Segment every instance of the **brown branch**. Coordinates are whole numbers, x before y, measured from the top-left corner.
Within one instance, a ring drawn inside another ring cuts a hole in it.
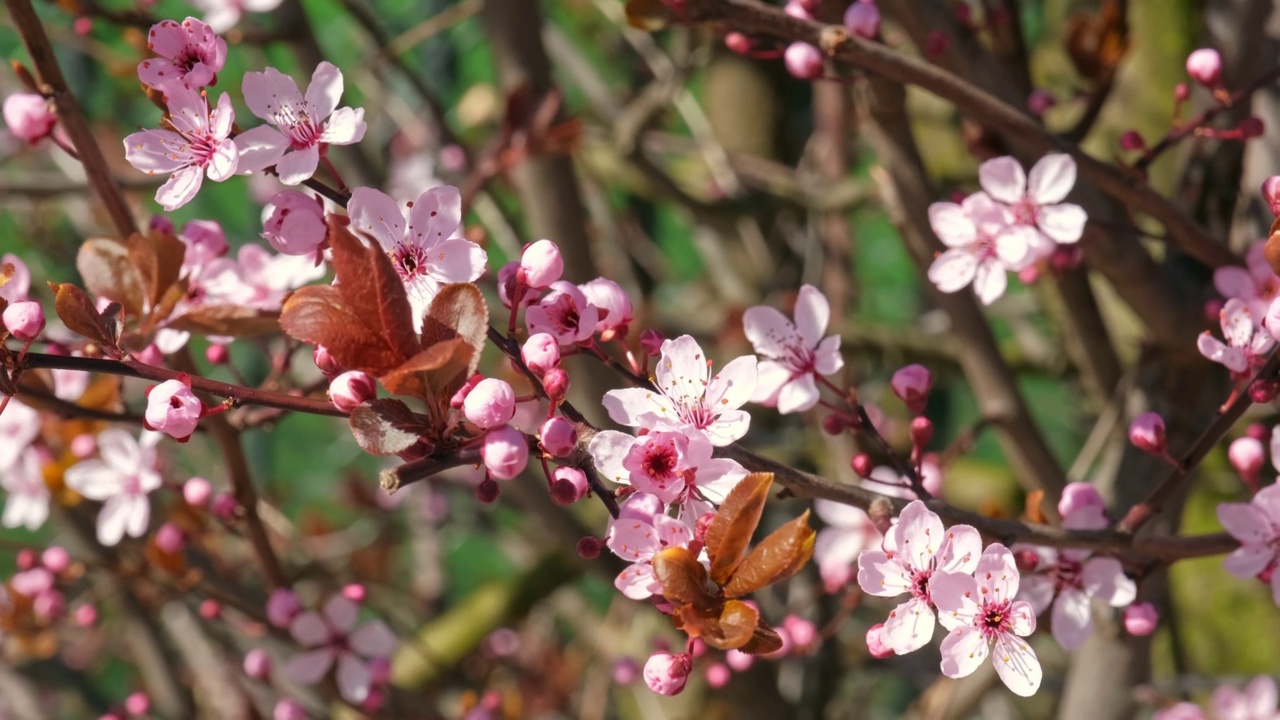
[[[78,152],[90,185],[105,207],[121,240],[126,239],[138,230],[123,194],[117,186],[85,116],[74,96],[69,89],[56,58],[51,44],[29,0],[5,0],[6,6],[27,50],[35,69],[42,93],[54,103],[59,121]]]

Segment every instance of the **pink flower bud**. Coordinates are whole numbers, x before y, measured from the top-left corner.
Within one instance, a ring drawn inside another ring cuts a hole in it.
[[[35,596],[32,603],[32,609],[37,618],[46,623],[51,623],[60,616],[65,608],[65,596],[57,590],[50,589]]]
[[[1016,566],[1020,572],[1027,573],[1034,572],[1040,563],[1040,557],[1034,550],[1026,549],[1021,549],[1013,552],[1013,554]]]
[[[647,686],[656,693],[663,695],[672,696],[679,694],[684,689],[692,669],[692,657],[686,653],[675,655],[663,651],[652,655],[645,664],[643,671],[643,676]]]
[[[5,98],[1,111],[5,122],[14,135],[29,143],[35,143],[51,134],[56,122],[56,116],[47,100],[40,95],[29,93],[16,93]]]
[[[42,567],[34,567],[36,560],[36,553],[29,551],[25,551],[30,558],[30,566],[10,577],[9,586],[15,593],[29,597],[34,597],[53,588],[55,579],[50,571]]]
[[[1135,636],[1144,636],[1149,635],[1155,631],[1158,621],[1158,612],[1154,605],[1144,602],[1134,602],[1125,608],[1123,615],[1123,620],[1126,631]]]
[[[870,627],[866,634],[866,640],[869,652],[872,657],[879,659],[885,659],[895,654],[887,645],[884,640],[883,633],[884,626],[881,622]]]
[[[357,583],[351,583],[344,586],[341,591],[342,596],[354,603],[358,604],[363,603],[367,595],[367,590],[364,585]]]
[[[1190,90],[1186,83],[1179,83],[1175,85],[1174,96],[1176,101],[1181,102],[1186,101],[1190,96]]]
[[[8,305],[3,312],[3,322],[5,327],[12,336],[18,340],[26,342],[36,339],[45,327],[45,318],[41,305],[33,301],[21,301]]]
[[[545,289],[561,278],[564,268],[564,263],[559,248],[552,241],[543,239],[526,246],[522,254],[520,262],[520,271],[524,281],[529,287],[539,290]]]
[[[168,217],[164,215],[157,215],[151,217],[147,224],[150,231],[166,234],[174,234],[176,231],[173,221]]]
[[[97,444],[96,439],[92,434],[84,433],[75,437],[70,444],[70,448],[72,455],[79,459],[85,459],[90,457],[97,452]]]
[[[164,354],[156,344],[153,343],[148,345],[141,351],[134,354],[134,357],[140,362],[144,364],[156,366],[164,364]]]
[[[750,668],[754,661],[754,656],[739,650],[728,650],[725,659],[728,666],[735,671],[740,672],[744,672]]]
[[[466,396],[463,403],[463,411],[468,420],[483,429],[489,429],[505,424],[513,417],[515,409],[515,394],[510,384],[503,380],[495,378],[484,378]]]
[[[728,666],[723,663],[712,663],[705,668],[704,675],[708,686],[714,689],[719,689],[725,686],[731,678],[732,673]]]
[[[1262,194],[1270,209],[1275,215],[1280,216],[1280,175],[1268,177],[1262,185]]]
[[[933,383],[933,379],[928,369],[918,364],[912,364],[904,367],[895,372],[891,379],[891,386],[894,392],[908,407],[913,412],[918,413],[923,411]]]
[[[802,651],[810,647],[817,638],[817,629],[811,621],[794,615],[787,615],[782,622],[782,626],[797,650]]]
[[[308,720],[308,715],[305,709],[297,700],[290,698],[284,698],[277,702],[272,713],[272,720]]]
[[[63,573],[70,565],[70,556],[67,550],[59,546],[51,546],[43,551],[41,555],[41,562],[46,569],[55,574]]]
[[[317,200],[298,190],[284,190],[272,196],[266,203],[271,209],[270,216],[266,219],[261,236],[268,241],[277,252],[287,255],[309,255],[314,253],[326,239],[328,231],[322,205]]]
[[[329,387],[329,396],[334,405],[342,412],[349,413],[362,404],[376,398],[377,394],[376,382],[371,376],[359,371],[347,371],[339,375],[332,380]]]
[[[1017,277],[1020,283],[1027,285],[1031,285],[1035,283],[1041,275],[1041,271],[1039,265],[1032,265],[1021,269],[1017,273]]]
[[[1222,60],[1218,51],[1208,48],[1203,48],[1192,52],[1186,59],[1186,68],[1188,75],[1201,84],[1207,87],[1213,87],[1219,83],[1222,66]]]
[[[595,305],[600,312],[594,331],[605,342],[626,334],[629,325],[633,320],[633,310],[630,298],[619,284],[606,278],[600,277],[578,286],[590,304]]]
[[[72,618],[75,624],[81,627],[91,627],[96,624],[98,617],[98,612],[94,606],[88,604],[77,607],[72,614]]]
[[[484,437],[481,452],[482,461],[491,478],[506,480],[516,477],[527,465],[529,454],[529,448],[525,435],[509,425],[502,425],[487,432]]]
[[[342,372],[342,368],[324,345],[317,345],[313,351],[313,362],[326,378],[331,379],[335,377]]]
[[[237,514],[240,505],[231,492],[223,492],[216,495],[213,500],[211,508],[213,512],[217,517],[225,522],[230,522],[234,520]]]
[[[1140,133],[1135,130],[1128,130],[1122,134],[1119,140],[1119,144],[1122,150],[1129,151],[1139,151],[1145,148],[1145,142]]]
[[[490,504],[497,501],[500,494],[500,488],[494,480],[489,478],[478,484],[475,489],[475,494],[478,501],[483,504]]]
[[[540,448],[553,457],[566,457],[572,452],[577,440],[577,433],[575,425],[566,419],[558,415],[550,418],[543,423],[539,431]]]
[[[130,694],[126,699],[124,705],[127,712],[132,715],[137,716],[145,715],[149,712],[150,706],[149,696],[145,693],[140,691]]]
[[[500,300],[506,308],[510,308],[512,304],[512,296],[515,291],[517,274],[520,269],[520,263],[513,261],[503,266],[498,272],[498,287]],[[522,284],[519,305],[523,307],[535,301],[540,293]]]
[[[152,388],[147,396],[146,423],[149,428],[179,440],[183,440],[189,437],[195,429],[204,410],[203,405],[186,382],[174,379],[166,381]]]
[[[245,656],[243,662],[243,671],[249,677],[256,680],[266,680],[270,674],[271,666],[270,658],[266,651],[260,648],[253,648]]]
[[[639,678],[641,669],[636,661],[630,657],[621,657],[614,661],[611,670],[612,678],[615,684],[624,686],[632,684]]]
[[[17,553],[15,559],[15,563],[18,569],[23,571],[28,570],[34,567],[37,561],[37,555],[34,550],[24,548]]]
[[[743,33],[735,31],[726,34],[724,40],[726,47],[737,54],[746,55],[752,51],[753,44],[749,37]]]
[[[874,465],[870,457],[865,453],[857,453],[852,459],[850,464],[853,471],[860,477],[870,477],[871,473],[874,468]]]
[[[561,356],[558,343],[555,337],[548,333],[541,332],[532,334],[524,343],[521,350],[521,357],[526,366],[536,375],[540,377],[546,372],[559,364]]]
[[[784,8],[784,12],[789,15],[804,20],[814,20],[810,9],[798,0],[788,0]]]
[[[1064,518],[1080,515],[1087,513],[1101,515],[1105,514],[1106,503],[1096,488],[1091,484],[1083,482],[1071,482],[1064,487],[1058,506],[1058,512]]]
[[[809,80],[820,78],[824,72],[824,59],[820,50],[811,44],[800,42],[793,42],[784,52],[784,64],[787,70],[795,77],[800,79]]]
[[[183,497],[187,504],[193,507],[202,507],[207,504],[212,494],[212,485],[206,480],[199,477],[194,477],[184,483],[182,491]]]
[[[1265,132],[1265,124],[1263,120],[1256,116],[1249,116],[1240,121],[1236,128],[1236,132],[1239,134],[1240,138],[1246,140],[1262,136]]]
[[[1135,418],[1129,429],[1129,439],[1134,446],[1145,452],[1158,455],[1164,453],[1167,447],[1165,423],[1160,415],[1154,412],[1146,412]]]
[[[589,485],[585,473],[576,467],[563,466],[556,469],[553,474],[553,478],[550,485],[550,494],[555,503],[561,505],[569,505],[576,502],[584,497],[589,489]]]
[[[1233,468],[1246,480],[1255,479],[1262,467],[1265,459],[1265,452],[1263,444],[1257,440],[1248,436],[1235,439],[1228,447],[1228,459]]]
[[[706,512],[699,516],[695,522],[694,529],[694,541],[699,544],[705,544],[706,536],[715,517],[715,512]]]
[[[1225,301],[1221,298],[1212,298],[1206,302],[1204,308],[1205,318],[1214,323],[1218,323],[1225,305]]]
[[[912,441],[914,447],[923,448],[928,445],[932,438],[934,433],[934,427],[932,421],[923,416],[917,416],[911,421],[909,430]]]
[[[229,352],[225,344],[214,343],[209,345],[206,349],[205,353],[207,361],[214,365],[224,365],[229,359]]]
[[[558,404],[564,400],[570,387],[570,381],[568,373],[562,367],[556,367],[547,371],[543,377],[544,390],[553,404]]]
[[[287,628],[295,617],[302,612],[302,605],[296,593],[286,588],[281,588],[273,591],[268,600],[266,608],[267,618],[272,625],[278,628]]]
[[[1261,423],[1251,423],[1246,429],[1246,435],[1260,441],[1264,441],[1268,439],[1271,433],[1271,432],[1266,426]]]
[[[375,685],[380,685],[384,684],[390,680],[391,668],[391,663],[389,658],[383,657],[374,657],[369,660],[368,668],[370,673],[372,683]]]
[[[879,33],[881,21],[881,15],[877,5],[869,0],[860,0],[849,6],[843,17],[844,26],[853,34],[868,39],[874,39]]]
[[[211,599],[206,599],[199,604],[198,608],[198,612],[201,617],[207,620],[212,620],[218,618],[221,612],[221,605],[217,600]]]
[[[1248,393],[1251,401],[1257,404],[1266,404],[1272,402],[1280,389],[1280,384],[1273,380],[1259,378],[1252,381],[1248,388]]]
[[[834,435],[842,434],[846,430],[848,426],[847,420],[843,414],[833,412],[824,416],[822,420],[822,428],[827,434]]]
[[[925,57],[931,61],[936,61],[949,50],[950,44],[950,38],[945,31],[938,30],[934,30],[929,32],[926,37],[924,51]]]
[[[157,531],[155,535],[155,541],[156,547],[164,553],[172,555],[181,552],[185,546],[185,540],[184,533],[177,526],[169,522],[165,522]]]
[[[582,559],[589,560],[596,559],[600,554],[603,545],[599,538],[591,536],[585,536],[579,540],[576,546],[576,550],[578,554]]]
[[[1056,100],[1054,96],[1046,90],[1039,88],[1033,89],[1028,97],[1027,104],[1028,110],[1037,117],[1041,116],[1051,108],[1056,105]]]
[[[661,348],[665,340],[664,336],[659,331],[650,329],[642,332],[639,338],[640,345],[645,354],[652,357],[658,357],[661,353]]]
[[[471,376],[455,393],[450,400],[450,406],[455,409],[460,410],[464,407],[466,396],[485,378],[478,373]]]

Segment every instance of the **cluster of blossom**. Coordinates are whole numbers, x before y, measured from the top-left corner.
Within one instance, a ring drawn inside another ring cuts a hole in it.
[[[823,78],[825,70],[825,61],[822,51],[817,47],[807,42],[793,42],[783,52],[784,65],[789,73],[798,79],[813,80]],[[875,0],[857,0],[848,7],[843,17],[843,24],[850,33],[865,39],[873,39],[878,36],[881,22],[881,15]],[[806,20],[815,20],[813,13],[819,9],[819,0],[788,0],[784,10],[791,16]],[[749,52],[751,46],[742,44],[745,39],[735,32],[726,37],[726,43],[738,52]]]
[[[1280,287],[1280,280],[1267,262],[1264,253],[1265,240],[1253,243],[1246,252],[1246,268],[1231,266],[1219,268],[1214,272],[1214,286],[1225,299],[1225,303],[1214,303],[1207,310],[1219,318],[1225,343],[1206,331],[1198,337],[1198,350],[1209,360],[1222,364],[1238,379],[1245,381],[1263,365],[1276,345],[1277,332],[1280,328],[1280,306],[1276,302]]]
[[[1157,711],[1151,720],[1249,720],[1277,720],[1280,716],[1277,706],[1279,695],[1275,679],[1265,675],[1256,677],[1242,690],[1230,685],[1221,685],[1213,693],[1210,702],[1211,712],[1207,714],[1202,708],[1191,702],[1178,702]]]

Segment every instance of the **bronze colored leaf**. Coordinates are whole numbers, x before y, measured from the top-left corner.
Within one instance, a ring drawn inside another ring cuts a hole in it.
[[[738,566],[729,580],[724,586],[724,592],[727,597],[739,597],[791,576],[800,570],[813,554],[815,533],[808,524],[809,511],[807,509],[803,514],[780,527],[763,540]]]
[[[752,638],[744,645],[738,648],[741,652],[756,655],[762,655],[776,652],[782,648],[782,639],[774,629],[763,623],[759,623],[755,629]]]
[[[280,327],[290,336],[308,344],[323,344],[343,367],[379,376],[401,365],[404,361],[388,342],[370,323],[347,306],[337,289],[330,286],[307,286],[295,292],[285,301],[280,318]]]
[[[429,347],[434,343],[460,336],[473,348],[477,365],[486,340],[489,318],[486,303],[478,288],[472,283],[453,283],[442,286],[430,304],[423,320],[421,331],[423,347]],[[467,376],[474,374],[476,365],[467,368]]]
[[[722,638],[723,634],[719,624],[719,607],[715,606],[703,610],[699,610],[691,605],[680,605],[672,611],[672,623],[675,628],[684,632],[691,638]]]
[[[379,398],[358,406],[349,416],[349,423],[356,441],[363,450],[373,455],[394,455],[412,446],[427,429],[403,402],[388,398]]]
[[[57,315],[68,329],[99,344],[108,355],[120,356],[118,345],[119,328],[117,324],[105,318],[96,308],[94,303],[82,289],[68,283],[48,283],[55,294],[55,310]]]
[[[160,303],[166,291],[178,281],[187,246],[170,232],[153,231],[146,234],[136,233],[130,237],[127,250],[129,259],[141,279],[149,310],[154,310]]]
[[[436,377],[452,376],[468,367],[473,351],[461,337],[434,344],[419,353],[399,367],[380,377],[380,381],[389,393],[421,397],[425,399],[442,397],[447,401],[453,393],[442,393],[433,381]]]
[[[714,517],[706,534],[705,545],[711,561],[710,577],[719,585],[724,585],[746,554],[750,541],[760,520],[773,478],[772,473],[754,473],[748,475],[729,492],[724,503]]]
[[[730,600],[723,605],[717,624],[717,632],[704,635],[703,639],[710,646],[723,650],[737,649],[748,644],[752,639],[759,624],[759,614],[757,610],[742,601]]]
[[[338,290],[346,304],[362,321],[384,337],[387,347],[397,358],[397,362],[382,369],[378,374],[393,369],[418,353],[421,348],[415,331],[411,308],[402,281],[387,255],[378,246],[366,245],[347,228],[347,219],[336,215],[328,215],[328,241],[332,250]]]
[[[124,244],[108,238],[90,238],[82,244],[76,257],[76,267],[83,279],[87,290],[92,294],[119,302],[129,314],[136,318],[142,315],[145,302],[144,280],[135,266],[128,249]]]
[[[706,610],[716,606],[716,600],[706,589],[707,572],[688,548],[680,546],[674,546],[665,549],[655,555],[652,561],[655,575],[663,587],[663,595],[670,601],[678,605],[687,605],[698,610]]]
[[[648,32],[655,32],[663,29],[669,25],[672,19],[669,8],[660,0],[627,0],[624,10],[627,22],[632,27]]]
[[[0,288],[4,287],[12,278],[17,270],[12,263],[2,263],[0,266]]]
[[[1278,216],[1272,226],[1271,232],[1264,246],[1264,256],[1274,273],[1280,274],[1280,216]]]
[[[245,337],[262,335],[276,332],[280,329],[279,316],[276,312],[235,305],[200,305],[191,311],[173,319],[168,323],[168,327],[200,334]]]

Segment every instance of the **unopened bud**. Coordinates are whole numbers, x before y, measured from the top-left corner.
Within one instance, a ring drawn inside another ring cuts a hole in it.
[[[525,435],[509,425],[503,425],[486,432],[481,449],[481,457],[486,470],[492,478],[505,480],[514,478],[524,469],[528,462],[529,450]]]
[[[1122,150],[1129,151],[1138,151],[1142,150],[1146,147],[1145,142],[1140,133],[1135,130],[1128,130],[1122,134],[1119,140],[1119,144]]]
[[[208,503],[212,493],[212,485],[206,480],[199,477],[194,477],[184,483],[182,491],[183,497],[187,504],[193,507],[203,507]]]
[[[260,648],[254,648],[247,652],[243,661],[243,669],[246,675],[251,678],[257,680],[266,680],[270,674],[271,666],[270,658],[266,651]]]
[[[273,591],[268,600],[266,608],[267,617],[270,624],[277,628],[287,628],[298,614],[302,612],[301,602],[296,593],[288,589],[283,588]]]
[[[550,370],[558,366],[561,356],[558,343],[555,337],[548,333],[535,333],[526,340],[521,349],[522,360],[532,373],[540,377]]]
[[[576,546],[577,553],[582,559],[589,560],[595,559],[600,555],[603,544],[598,538],[591,536],[585,536],[579,540]]]
[[[218,518],[226,522],[229,522],[235,519],[239,505],[233,494],[229,492],[223,492],[215,496],[212,505],[212,511]]]
[[[822,427],[825,432],[831,435],[840,435],[847,429],[848,425],[846,417],[841,413],[832,412],[823,417],[822,422]]]
[[[679,694],[685,688],[689,675],[692,670],[692,656],[686,652],[676,655],[664,652],[659,652],[652,655],[646,663],[643,670],[643,676],[648,687],[656,693],[663,695],[672,696]]]
[[[10,304],[3,312],[3,322],[5,327],[12,336],[18,340],[28,342],[36,339],[45,327],[45,318],[41,305],[33,301],[23,301]]]
[[[1249,396],[1251,401],[1257,404],[1266,404],[1272,402],[1280,389],[1280,384],[1273,380],[1260,379],[1256,379],[1250,383],[1248,390]]]
[[[1186,61],[1186,71],[1194,80],[1207,87],[1213,87],[1219,83],[1222,66],[1222,60],[1218,51],[1210,48],[1202,48],[1190,53]]]
[[[1263,120],[1256,116],[1249,116],[1240,121],[1235,130],[1239,135],[1241,139],[1247,140],[1262,136],[1265,132],[1265,124]]]
[[[505,424],[514,416],[515,406],[515,393],[510,384],[503,380],[495,378],[484,378],[466,396],[463,402],[463,411],[468,420],[483,429],[489,429]]]
[[[1144,636],[1149,635],[1155,631],[1158,621],[1158,612],[1154,605],[1144,602],[1135,602],[1125,608],[1123,615],[1123,620],[1126,631],[1135,636]]]
[[[339,375],[332,380],[329,387],[329,396],[334,405],[342,412],[349,413],[353,411],[362,404],[377,398],[377,385],[375,380],[367,374],[359,371],[347,371]]]
[[[1266,441],[1272,432],[1262,423],[1251,423],[1246,429],[1246,435],[1260,441]]]
[[[1021,573],[1030,573],[1035,571],[1040,562],[1040,558],[1038,554],[1032,550],[1028,549],[1021,549],[1013,552],[1013,555],[1016,566]]]
[[[568,374],[562,367],[556,367],[547,371],[543,377],[544,389],[553,404],[558,404],[564,400],[568,392],[570,385],[570,379]]]
[[[229,352],[226,345],[222,344],[214,343],[207,347],[205,353],[206,359],[210,364],[217,365],[224,365],[229,359]]]
[[[154,537],[156,547],[161,551],[170,555],[175,555],[183,550],[185,546],[185,540],[184,533],[177,526],[169,522],[165,522],[157,531]]]
[[[921,416],[917,416],[911,421],[910,428],[910,435],[912,440],[913,446],[922,449],[928,445],[932,438],[934,433],[934,425],[928,418]]]
[[[1028,110],[1037,117],[1041,116],[1051,108],[1056,105],[1057,102],[1053,95],[1044,89],[1037,88],[1032,91],[1029,96],[1027,102]]]
[[[1165,423],[1160,415],[1154,412],[1147,412],[1140,415],[1133,420],[1129,429],[1129,439],[1134,446],[1145,452],[1159,455],[1164,453],[1167,447]]]
[[[865,478],[870,476],[874,466],[870,456],[865,453],[858,453],[851,459],[851,469],[859,476]]]
[[[61,573],[68,569],[70,565],[70,556],[67,550],[59,546],[51,546],[43,551],[41,555],[41,563],[51,572],[57,574]]]
[[[201,617],[207,620],[212,620],[218,618],[221,612],[221,605],[216,599],[206,599],[199,604],[198,608],[198,612]]]
[[[877,5],[869,0],[860,0],[848,7],[843,17],[843,23],[850,33],[866,39],[874,39],[879,33],[881,21],[881,15]]]
[[[548,287],[554,282],[560,279],[564,269],[564,263],[559,248],[552,241],[543,239],[526,246],[521,257],[519,275],[529,287],[540,290]]]
[[[1246,480],[1255,480],[1263,465],[1265,458],[1265,452],[1262,442],[1248,436],[1235,439],[1228,447],[1228,459],[1233,468]]]
[[[475,489],[475,494],[478,501],[484,504],[490,504],[496,502],[500,494],[500,489],[497,483],[493,479],[489,478],[478,484]]]
[[[1214,323],[1220,322],[1221,313],[1225,306],[1225,301],[1220,298],[1212,298],[1206,302],[1204,308],[1204,314],[1207,319]]]
[[[461,410],[464,406],[467,395],[485,378],[477,372],[471,376],[455,393],[450,400],[450,406],[454,409]]]
[[[1264,182],[1262,186],[1262,193],[1263,197],[1271,211],[1275,215],[1280,216],[1280,175],[1268,177]]]
[[[724,40],[726,47],[736,53],[743,55],[748,55],[752,50],[752,43],[749,37],[743,33],[734,31],[726,34]]]
[[[124,704],[126,710],[130,715],[137,716],[142,716],[148,714],[150,707],[150,700],[146,693],[139,691],[131,694],[127,697]]]
[[[889,648],[885,641],[883,634],[884,627],[883,623],[878,623],[869,628],[866,634],[866,641],[870,655],[875,658],[880,659],[884,659],[893,656],[894,652]]]
[[[719,689],[727,685],[733,674],[726,664],[722,663],[712,663],[705,668],[704,673],[705,680],[708,686],[713,689]]]
[[[540,447],[548,454],[553,457],[566,457],[572,452],[577,440],[577,433],[574,423],[558,415],[550,418],[543,423],[539,431],[539,439]]]
[[[1189,87],[1184,83],[1178,83],[1175,87],[1174,92],[1175,100],[1180,102],[1189,99],[1190,95]]]
[[[331,379],[340,374],[344,370],[324,345],[317,345],[313,351],[313,362],[326,378]]]
[[[802,42],[794,42],[784,50],[784,64],[789,73],[798,79],[809,80],[821,78],[824,72],[824,59],[820,50],[811,44]]]
[[[578,468],[566,466],[555,469],[550,485],[550,492],[552,500],[558,505],[570,505],[583,498],[589,489],[589,485],[585,473]]]
[[[904,367],[895,372],[891,379],[891,386],[894,392],[907,406],[913,413],[919,413],[924,410],[933,382],[932,376],[928,369],[918,364],[912,364]]]

